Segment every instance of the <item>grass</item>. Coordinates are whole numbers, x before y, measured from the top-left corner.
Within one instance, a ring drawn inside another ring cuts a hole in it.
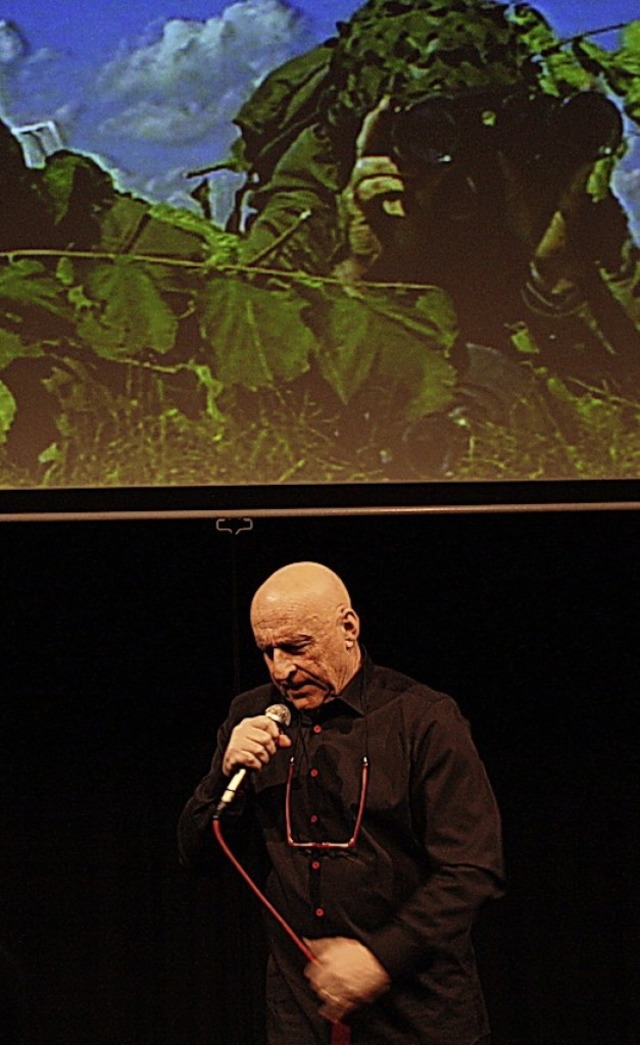
[[[200,409],[186,411],[180,394],[158,372],[125,366],[126,378],[117,388],[109,387],[95,374],[76,362],[56,370],[47,384],[57,413],[58,438],[31,467],[19,467],[11,460],[10,447],[0,448],[0,485],[5,488],[109,487],[311,483],[350,483],[395,481],[637,478],[640,474],[640,403],[623,399],[609,390],[540,378],[542,411],[535,411],[536,423],[503,424],[464,421],[455,456],[443,471],[433,464],[439,454],[414,455],[411,469],[404,472],[402,457],[394,453],[402,426],[387,403],[377,411],[342,407],[334,398],[322,401],[305,383],[257,393],[238,391],[228,393],[209,414],[201,397]],[[433,463],[420,466],[430,456]]]

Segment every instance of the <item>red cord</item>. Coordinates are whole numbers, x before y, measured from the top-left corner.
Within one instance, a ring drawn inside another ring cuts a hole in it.
[[[214,834],[223,851],[238,872],[257,897],[281,926],[308,961],[316,961],[315,957],[305,943],[294,931],[283,917],[260,890],[228,846],[223,836],[219,819],[213,819],[212,824]]]
[[[276,920],[308,961],[315,962],[316,958],[301,938],[295,932],[284,918],[261,891],[235,856],[224,839],[219,818],[215,817],[212,822],[212,827],[215,838],[225,854],[235,868],[258,899]],[[331,1037],[331,1045],[349,1045],[351,1035],[350,1028],[341,1022],[336,1022],[332,1024]]]

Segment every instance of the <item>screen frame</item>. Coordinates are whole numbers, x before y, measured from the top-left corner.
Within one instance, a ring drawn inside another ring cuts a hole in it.
[[[522,512],[560,510],[627,510],[640,508],[640,480],[537,480],[494,482],[464,482],[360,484],[297,484],[210,487],[17,489],[0,491],[0,521],[54,521],[102,519],[195,518],[236,519],[272,516],[411,514],[482,512]]]
[[[137,486],[13,486],[0,489],[0,521],[51,519],[212,517],[216,518],[273,515],[361,514],[403,512],[532,511],[547,509],[617,509],[636,508],[640,502],[640,478],[592,478],[578,479],[562,476],[556,479],[460,480],[453,478],[418,481],[409,480],[294,483],[261,483],[258,475],[256,485],[227,484],[223,485]],[[561,12],[553,12],[553,2],[546,14],[554,31],[563,36],[556,24]],[[595,29],[584,34],[601,36],[605,29]],[[624,23],[606,29],[620,29]],[[361,6],[354,3],[354,13]]]

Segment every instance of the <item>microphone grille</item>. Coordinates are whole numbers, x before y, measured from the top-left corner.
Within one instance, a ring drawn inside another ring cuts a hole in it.
[[[264,714],[275,722],[283,729],[289,726],[291,721],[291,713],[290,708],[283,704],[276,704],[268,707]]]

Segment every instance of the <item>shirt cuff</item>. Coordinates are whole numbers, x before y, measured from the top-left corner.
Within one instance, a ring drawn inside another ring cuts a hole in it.
[[[363,941],[387,972],[392,981],[401,975],[424,963],[426,949],[424,940],[415,936],[401,923],[394,921],[369,936]]]

